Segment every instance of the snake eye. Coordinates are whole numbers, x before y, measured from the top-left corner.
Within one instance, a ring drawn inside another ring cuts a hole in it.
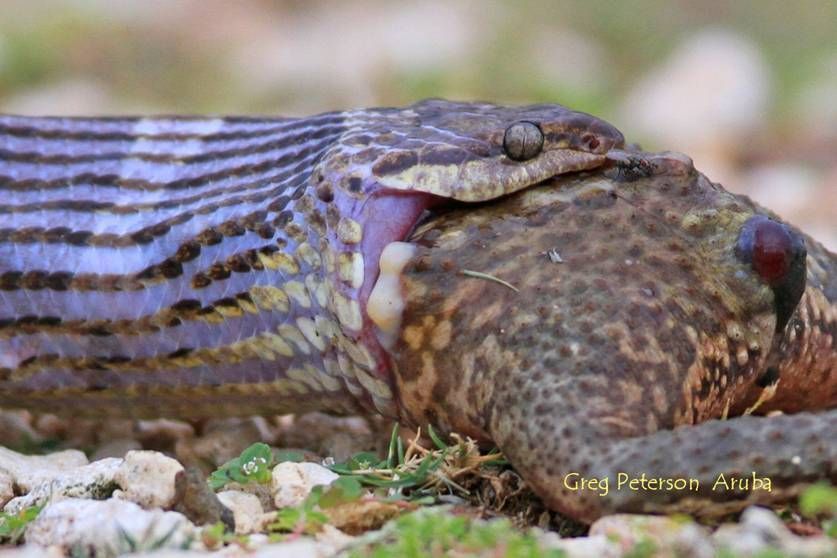
[[[806,259],[807,253],[803,238],[786,226],[762,215],[756,215],[747,220],[740,232],[735,250],[737,257],[742,261],[750,264],[752,268],[773,290],[777,315],[777,329],[783,328],[798,303],[805,288],[806,276]]]
[[[541,152],[544,141],[543,133],[538,125],[532,122],[526,121],[520,121],[511,125],[506,129],[503,140],[503,148],[506,155],[511,159],[517,161],[523,161],[531,159],[535,157]]]

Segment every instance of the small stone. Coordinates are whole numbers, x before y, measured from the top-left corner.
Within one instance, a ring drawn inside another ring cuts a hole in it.
[[[347,534],[334,526],[329,524],[325,524],[320,532],[315,535],[316,540],[322,549],[322,555],[329,556],[336,555],[345,548],[357,538]]]
[[[235,534],[247,534],[263,530],[265,525],[265,521],[274,518],[274,514],[265,514],[262,506],[258,497],[249,493],[237,490],[225,490],[216,495],[222,504],[232,511],[234,516],[235,530]]]
[[[298,505],[304,501],[314,487],[320,485],[327,485],[338,478],[337,474],[322,466],[315,463],[300,463],[284,462],[277,465],[272,472],[271,487],[274,497],[274,503],[277,508],[281,508]]]
[[[718,548],[725,550],[736,556],[752,556],[764,553],[770,549],[778,550],[781,555],[807,557],[837,555],[837,542],[823,535],[812,537],[802,537],[792,534],[775,513],[768,509],[754,506],[743,511],[739,524],[724,524],[715,531],[712,538]]]
[[[603,536],[609,541],[615,541],[622,549],[639,549],[638,545],[650,543],[654,548],[654,552],[662,555],[671,554],[682,554],[698,558],[712,558],[715,554],[715,550],[707,530],[693,522],[670,517],[624,514],[616,514],[603,517],[594,523],[590,529],[590,537]]]
[[[252,554],[248,554],[246,558],[275,558],[280,556],[284,558],[318,558],[331,555],[323,550],[322,546],[312,539],[302,538],[281,543],[265,545]]]
[[[22,486],[18,480],[17,487],[27,493],[9,501],[2,510],[8,513],[18,513],[24,509],[37,505],[43,505],[47,503],[53,503],[70,498],[101,499],[108,498],[117,487],[114,478],[122,460],[114,458],[108,458],[85,465],[61,470],[52,470],[52,477],[45,474],[46,469],[41,470],[41,479],[38,484]]]
[[[537,536],[538,542],[545,548],[562,550],[568,557],[575,558],[620,558],[625,554],[617,541],[608,539],[605,535],[564,538],[552,531],[540,532]]]
[[[372,500],[360,499],[333,506],[323,511],[329,519],[328,523],[342,532],[351,535],[360,535],[368,531],[379,529],[388,521],[407,511],[415,510],[415,505],[403,502],[389,502],[381,500]]]
[[[103,501],[84,499],[70,499],[48,505],[28,527],[26,533],[26,543],[44,546],[58,546],[68,553],[81,547],[89,556],[115,556],[123,553],[165,548],[182,548],[196,537],[195,528],[182,514],[158,510],[148,511],[131,502],[115,499]]]
[[[176,503],[175,510],[185,515],[189,520],[198,525],[214,524],[220,521],[231,531],[234,527],[234,519],[232,511],[225,507],[218,497],[210,488],[202,471],[195,467],[190,467],[176,475],[175,483],[176,495]]]
[[[34,545],[33,543],[25,546],[0,550],[0,558],[64,558],[65,554],[60,547],[54,546],[46,548]]]
[[[88,464],[87,458],[82,451],[74,450],[68,450],[41,456],[28,456],[0,447],[0,471],[5,471],[13,478],[20,491],[27,492],[43,482],[48,481],[68,470]]]
[[[114,480],[118,483],[120,490],[114,493],[115,497],[134,502],[147,509],[158,508],[169,508],[175,504],[175,478],[178,473],[184,470],[183,466],[175,460],[160,453],[152,451],[129,451],[116,472]]]
[[[13,488],[14,482],[10,474],[0,470],[0,509],[2,509],[6,504],[9,501],[14,497],[14,492]]]

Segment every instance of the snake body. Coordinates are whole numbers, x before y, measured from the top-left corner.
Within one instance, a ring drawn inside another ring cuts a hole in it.
[[[801,234],[703,179],[683,158],[624,152],[622,134],[598,118],[556,105],[517,107],[429,100],[406,107],[328,113],[308,118],[51,118],[0,116],[0,407],[20,407],[75,416],[178,417],[300,412],[315,409],[342,413],[375,412],[413,424],[430,423],[496,442],[549,505],[586,521],[613,509],[645,510],[698,509],[722,498],[714,494],[682,495],[593,494],[564,487],[566,472],[616,478],[616,464],[662,476],[687,473],[702,478],[741,463],[723,454],[756,430],[754,446],[764,450],[773,432],[763,418],[745,417],[729,428],[711,420],[748,412],[750,405],[790,412],[831,409],[837,404],[834,257],[808,238],[807,275]],[[805,444],[777,451],[763,472],[774,474],[791,451],[806,457],[800,467],[776,476],[783,496],[797,493],[800,484],[834,476],[834,413],[780,417],[778,431],[806,433]],[[671,428],[710,421],[686,444]],[[567,262],[563,268],[546,258],[558,246]],[[709,445],[701,460],[684,458]],[[631,240],[639,230],[649,245]],[[725,495],[740,504],[747,494]],[[765,246],[764,234],[780,240]]]
[[[0,402],[78,414],[103,412],[178,416],[230,413],[293,412],[316,408],[346,412],[367,409],[398,417],[389,365],[365,306],[377,276],[378,259],[385,245],[405,237],[426,207],[447,199],[486,201],[564,172],[600,166],[608,149],[623,142],[618,130],[596,118],[555,105],[514,108],[430,100],[402,109],[371,109],[295,119],[197,118],[0,118]],[[517,122],[537,122],[543,133],[544,148],[529,160],[513,161],[504,154],[505,130]]]

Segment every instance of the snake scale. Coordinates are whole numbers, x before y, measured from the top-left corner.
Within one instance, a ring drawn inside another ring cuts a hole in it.
[[[685,511],[714,516],[752,502],[786,501],[814,480],[836,480],[837,257],[771,213],[705,179],[684,155],[626,150],[621,132],[601,119],[554,104],[517,107],[429,100],[411,106],[327,113],[307,118],[72,118],[0,116],[0,405],[73,416],[183,417],[297,412],[378,413],[414,425],[430,424],[495,443],[549,506],[586,522],[611,511]],[[718,476],[770,478],[771,490],[713,487]],[[619,479],[648,477],[660,484],[618,487]],[[699,480],[698,489],[681,490],[668,479]]]

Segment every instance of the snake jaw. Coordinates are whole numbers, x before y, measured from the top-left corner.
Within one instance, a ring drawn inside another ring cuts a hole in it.
[[[593,169],[606,163],[608,151],[624,146],[623,135],[609,123],[587,114],[573,111],[559,105],[538,105],[510,108],[487,104],[461,104],[461,111],[454,114],[449,103],[431,100],[418,103],[404,110],[363,111],[349,119],[347,130],[320,164],[325,173],[338,179],[336,185],[356,195],[374,195],[379,188],[408,192],[419,192],[459,201],[483,202],[520,190],[564,173]],[[541,130],[543,142],[536,154],[523,160],[510,158],[504,147],[505,131],[521,122],[527,122]]]
[[[381,186],[395,190],[423,192],[446,198],[467,202],[479,202],[491,200],[529,187],[561,174],[592,169],[603,165],[607,160],[606,155],[565,148],[546,148],[539,156],[524,162],[512,161],[504,156],[491,157],[446,165],[416,163],[399,172],[376,177],[376,182]]]

